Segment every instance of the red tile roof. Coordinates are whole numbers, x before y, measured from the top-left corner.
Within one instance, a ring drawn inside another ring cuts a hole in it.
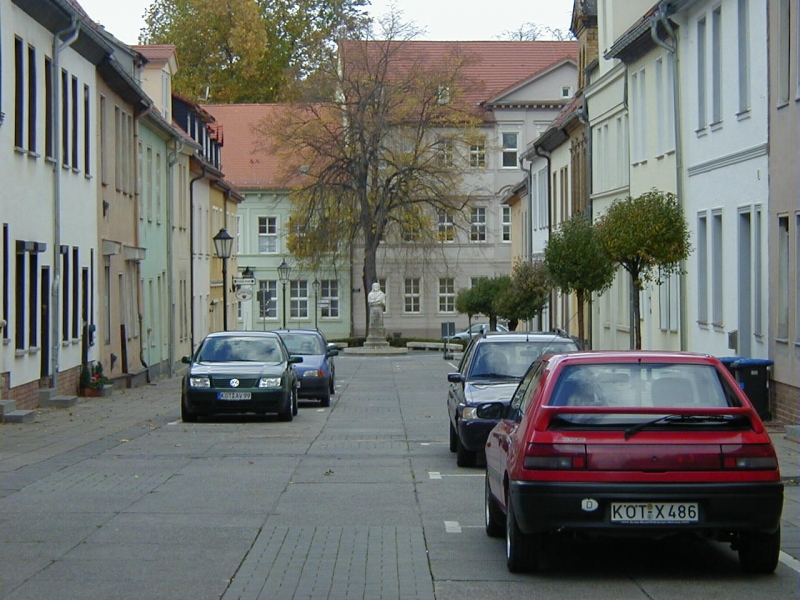
[[[470,84],[464,98],[471,106],[477,106],[522,82],[530,79],[565,59],[577,60],[578,44],[574,41],[415,41],[391,42],[401,47],[400,65],[424,64],[444,64],[455,56],[461,56],[466,59],[462,79]],[[347,46],[352,42],[341,45],[347,62]],[[377,45],[385,42],[373,41],[370,45]]]
[[[284,160],[274,152],[268,151],[273,142],[257,129],[268,129],[260,126],[264,123],[274,119],[285,109],[287,105],[275,104],[234,104],[230,105],[203,105],[204,109],[213,116],[217,123],[223,127],[226,143],[222,151],[222,166],[227,180],[240,189],[269,188],[284,188],[282,181],[284,173],[283,166]]]
[[[162,44],[160,45],[135,45],[131,46],[132,49],[140,53],[149,61],[167,61],[176,53],[176,46],[172,44]]]

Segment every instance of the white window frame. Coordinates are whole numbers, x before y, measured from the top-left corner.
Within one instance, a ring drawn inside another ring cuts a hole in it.
[[[258,238],[258,254],[277,254],[279,250],[278,246],[279,224],[278,217],[265,215],[258,216],[257,234]],[[274,224],[274,231],[270,231],[270,224]],[[262,240],[266,249],[262,251]]]
[[[519,132],[505,131],[501,131],[500,134],[501,149],[500,162],[500,167],[503,169],[514,169],[518,168],[518,161],[520,141],[519,137]],[[507,145],[507,141],[506,136],[513,136],[514,145]],[[506,157],[513,158],[513,164],[506,164]]]
[[[711,126],[717,126],[721,124],[723,119],[722,78],[722,7],[719,5],[712,10],[712,15],[711,22],[712,26],[711,55],[711,105],[712,113],[711,116]]]
[[[697,20],[697,75],[696,79],[697,83],[697,132],[705,130],[707,123],[706,89],[707,83],[706,79],[707,75],[707,24],[706,17],[704,16]]]
[[[335,279],[329,280],[320,280],[320,293],[319,300],[326,300],[329,305],[320,307],[320,319],[338,319],[340,316],[340,312],[339,281]]]
[[[472,207],[470,210],[470,242],[487,242],[487,211],[485,207]]]
[[[700,325],[707,325],[709,320],[708,315],[708,220],[706,212],[702,212],[698,214],[697,227],[697,307],[698,311],[697,320]]]
[[[421,296],[421,282],[420,278],[404,278],[404,301],[403,305],[405,314],[421,314],[422,299]]]
[[[438,283],[439,290],[438,293],[438,313],[451,314],[456,312],[455,303],[456,294],[455,291],[455,280],[451,277],[447,277],[443,278],[439,278]]]
[[[501,241],[506,243],[510,243],[511,241],[512,221],[511,223],[511,207],[503,205],[501,208],[502,230]]]
[[[749,112],[751,107],[750,55],[749,40],[750,35],[749,0],[737,0],[737,35],[738,57],[738,109],[739,115]]]
[[[443,243],[453,243],[456,237],[455,234],[454,222],[452,216],[446,210],[437,210],[437,232],[439,241]]]
[[[293,319],[309,319],[309,307],[308,280],[291,280],[289,283],[290,292],[289,305],[289,317]]]

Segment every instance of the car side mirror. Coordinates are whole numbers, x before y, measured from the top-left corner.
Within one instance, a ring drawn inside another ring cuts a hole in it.
[[[449,373],[447,376],[448,382],[453,383],[462,383],[464,382],[464,378],[462,374],[458,372],[454,372],[456,373]]]
[[[295,364],[304,362],[304,360],[302,356],[297,355],[293,355],[289,357],[288,363],[291,364]]]
[[[190,356],[187,355],[182,357],[181,362],[185,364],[191,364],[192,361]]]
[[[496,420],[503,418],[506,408],[505,404],[497,402],[492,402],[479,405],[476,410],[476,416],[481,419]]]
[[[328,357],[338,356],[339,352],[338,348],[334,347],[333,348],[329,347],[326,353]]]

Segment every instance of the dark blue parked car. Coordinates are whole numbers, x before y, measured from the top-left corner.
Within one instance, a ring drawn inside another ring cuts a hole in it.
[[[302,356],[303,362],[294,366],[299,385],[298,394],[300,398],[320,399],[321,406],[326,407],[330,405],[330,398],[335,390],[335,367],[333,357],[339,354],[338,349],[334,344],[329,344],[321,332],[312,329],[275,330],[283,340],[290,353],[294,356]]]
[[[488,435],[498,420],[478,418],[476,408],[483,403],[500,402],[508,404],[521,379],[534,360],[544,354],[567,352],[579,349],[577,343],[570,338],[553,333],[509,332],[502,333],[498,332],[480,335],[472,339],[465,351],[457,372],[448,374],[449,387],[447,400],[450,425],[450,450],[457,453],[457,465],[464,467],[475,466],[478,454],[483,452]]]

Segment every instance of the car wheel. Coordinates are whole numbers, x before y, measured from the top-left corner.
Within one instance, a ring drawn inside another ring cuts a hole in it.
[[[740,538],[738,546],[738,551],[741,569],[746,572],[751,573],[768,574],[774,572],[779,561],[780,551],[780,528],[773,533],[749,532],[740,534]]]
[[[293,420],[294,412],[294,393],[289,395],[287,400],[286,407],[282,411],[278,413],[279,420],[289,422]]]
[[[181,418],[183,422],[196,422],[198,418],[198,415],[189,411],[186,407],[183,398],[181,401]]]
[[[298,394],[296,390],[295,390],[293,394],[292,400],[293,410],[293,416],[296,416],[298,414],[299,408]]]
[[[477,453],[469,450],[462,444],[460,437],[457,436],[456,452],[457,454],[457,465],[460,467],[475,467],[477,460]]]
[[[513,573],[520,573],[533,571],[538,568],[540,548],[540,535],[528,535],[522,532],[519,528],[510,498],[507,498],[506,528],[506,544],[507,566],[508,570]]]
[[[457,448],[458,437],[455,428],[450,421],[449,428],[449,446],[450,452],[456,452]]]
[[[332,396],[335,392],[335,387],[334,376],[332,372],[330,379],[329,380],[329,391]]]
[[[485,478],[485,529],[488,536],[493,537],[503,537],[505,530],[505,518],[497,502],[492,495],[490,490],[488,469]]]
[[[330,393],[328,390],[320,399],[320,404],[322,407],[326,407],[330,406]]]

